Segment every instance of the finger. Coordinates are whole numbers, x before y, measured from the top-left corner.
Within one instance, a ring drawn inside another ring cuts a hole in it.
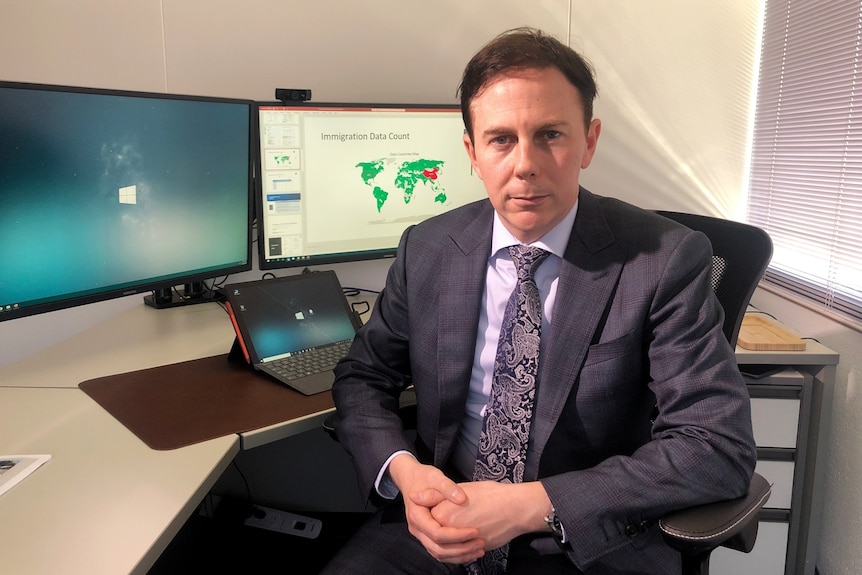
[[[435,489],[428,488],[408,494],[409,499],[415,504],[426,508],[430,508],[435,506],[442,502],[447,500],[447,497],[443,494]]]
[[[467,495],[464,489],[441,472],[439,475],[439,481],[433,487],[448,500],[458,505],[466,503],[467,499]]]
[[[461,540],[468,531],[461,529],[458,534],[454,532],[445,534],[442,541],[423,533],[414,534],[417,538],[434,558],[442,562],[456,564],[468,563],[484,555],[484,541],[474,537]],[[455,538],[459,541],[449,541]]]
[[[479,533],[478,529],[471,527],[445,527],[441,526],[431,532],[434,541],[441,546],[457,546],[467,544],[472,545],[474,544],[484,548],[484,541],[479,539]]]
[[[474,539],[467,542],[461,543],[441,545],[437,545],[433,554],[437,560],[445,563],[458,564],[468,563],[477,559],[484,555],[484,542],[478,539]]]
[[[409,505],[405,507],[410,532],[419,539],[425,538],[437,545],[454,545],[466,543],[476,540],[479,536],[479,532],[477,528],[470,526],[445,526],[440,524],[429,508],[419,505]]]
[[[454,564],[460,565],[470,563],[479,559],[485,554],[484,550],[478,545],[470,545],[469,547],[461,548],[448,548],[443,549],[436,555],[430,552],[437,560],[443,563]]]

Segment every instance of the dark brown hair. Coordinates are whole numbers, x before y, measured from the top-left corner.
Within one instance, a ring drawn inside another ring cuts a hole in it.
[[[555,38],[539,30],[527,27],[522,27],[503,32],[478,51],[468,63],[464,71],[458,91],[464,123],[472,141],[473,135],[472,120],[469,107],[473,99],[496,77],[507,72],[531,69],[557,68],[579,92],[583,109],[586,130],[592,120],[593,102],[597,94],[597,88],[592,67],[581,55]]]

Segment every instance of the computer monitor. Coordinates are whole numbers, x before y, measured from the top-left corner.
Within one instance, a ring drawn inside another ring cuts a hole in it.
[[[145,300],[156,308],[208,300],[207,292],[200,289],[204,281],[252,268],[253,178],[256,134],[254,102],[245,100],[5,82],[0,82],[0,321],[152,290]],[[183,297],[172,296],[172,286],[187,286]]]
[[[259,266],[268,269],[371,259],[394,256],[400,236],[408,226],[461,205],[487,197],[481,180],[474,174],[463,144],[464,125],[458,105],[348,104],[306,102],[296,104],[258,103],[259,145],[258,212]]]

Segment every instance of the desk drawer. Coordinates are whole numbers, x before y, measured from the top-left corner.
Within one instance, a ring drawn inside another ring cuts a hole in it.
[[[710,565],[710,574],[715,575],[784,575],[789,527],[787,523],[760,521],[754,549],[748,554],[721,547],[717,549],[711,554]]]
[[[772,492],[769,499],[765,505],[766,508],[777,509],[791,509],[793,479],[795,464],[793,461],[781,461],[759,460],[756,465],[755,470],[767,480],[772,486]]]
[[[751,398],[752,422],[756,445],[760,447],[795,448],[797,444],[797,437],[800,407],[800,400],[796,398],[764,398]]]

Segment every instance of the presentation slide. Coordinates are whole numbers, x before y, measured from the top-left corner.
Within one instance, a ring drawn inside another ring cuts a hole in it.
[[[320,255],[393,250],[406,227],[486,196],[482,181],[474,174],[463,143],[463,122],[458,107],[377,107],[358,105],[321,104],[305,106],[263,106],[260,110],[260,130],[261,200],[266,258],[283,261],[301,260]]]
[[[305,211],[309,243],[356,239],[387,238],[400,235],[405,227],[485,196],[482,182],[474,174],[462,142],[463,125],[459,116],[428,113],[395,118],[388,127],[384,117],[374,124],[375,131],[369,131],[366,122],[359,118],[315,117],[306,119],[304,126]],[[390,241],[380,247],[389,247]]]

